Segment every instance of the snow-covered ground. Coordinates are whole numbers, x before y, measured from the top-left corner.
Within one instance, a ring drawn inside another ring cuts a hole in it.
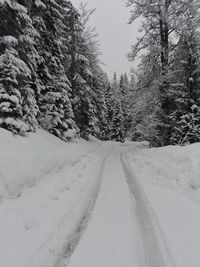
[[[94,139],[89,142],[81,140],[76,143],[65,143],[42,130],[25,138],[13,135],[7,131],[0,128],[0,267],[138,267],[199,267],[200,229],[200,144],[191,145],[184,147],[171,147],[152,149],[148,149],[146,143],[135,143],[129,142],[122,144],[107,142],[100,142]]]
[[[81,213],[84,209],[83,205],[87,205],[89,201],[84,201],[82,206],[82,198],[87,198],[89,192],[93,190],[94,184],[98,178],[98,170],[107,148],[101,149],[102,144],[98,142],[87,142],[83,141],[76,143],[66,144],[55,137],[43,131],[36,134],[31,134],[26,138],[13,136],[10,132],[0,129],[0,190],[1,194],[0,213],[0,266],[5,267],[38,266],[53,266],[49,263],[45,263],[50,254],[52,265],[65,241],[66,236],[72,233],[73,229],[80,219]],[[67,218],[69,223],[65,225]],[[94,167],[88,169],[90,165]],[[94,181],[90,178],[95,177]]]
[[[17,198],[28,188],[32,187],[49,175],[59,173],[63,168],[76,166],[76,165],[99,147],[101,143],[95,142],[87,142],[83,141],[78,143],[71,143],[67,144],[55,137],[42,130],[35,134],[31,134],[26,138],[18,136],[15,136],[10,132],[0,128],[0,176],[1,180],[0,187],[0,201],[1,203],[4,199]]]
[[[200,265],[200,207],[200,143],[191,145],[183,147],[178,147],[170,146],[163,148],[158,148],[139,150],[135,151],[135,147],[129,148],[128,159],[136,176],[143,188],[151,205],[157,216],[160,226],[162,229],[173,259],[175,267],[199,267]]]

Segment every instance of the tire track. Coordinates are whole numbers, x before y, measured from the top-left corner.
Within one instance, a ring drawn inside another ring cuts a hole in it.
[[[127,160],[127,158],[123,151],[121,154],[121,161],[124,171],[127,182],[133,203],[134,208],[134,212],[136,215],[137,224],[139,232],[138,237],[138,253],[139,267],[174,267],[174,265],[168,248],[157,219],[155,214],[144,192]]]
[[[81,238],[87,227],[88,223],[90,219],[95,206],[98,195],[100,190],[103,177],[104,169],[104,167],[106,160],[109,156],[108,154],[104,159],[102,164],[101,165],[100,171],[98,176],[97,183],[94,189],[87,206],[85,210],[75,228],[73,232],[67,242],[64,250],[63,257],[56,262],[54,266],[57,267],[66,267],[69,261],[71,256],[75,250]]]
[[[103,159],[98,167],[98,172],[96,176],[91,180],[90,184],[86,184],[82,189],[80,193],[80,197],[76,201],[71,207],[69,211],[65,214],[60,222],[61,223],[57,225],[57,229],[51,235],[51,237],[46,240],[40,248],[35,254],[24,266],[25,267],[29,266],[30,267],[66,267],[69,259],[76,247],[81,237],[87,226],[88,222],[90,218],[95,205],[98,194],[100,189],[103,176],[105,161],[110,154],[110,150]],[[65,240],[64,242],[61,240]]]
[[[135,231],[133,223],[134,219],[131,206],[129,191],[124,174],[120,159],[120,154],[121,150],[119,144],[114,144],[114,150],[107,160],[105,166],[103,180],[99,194],[87,228],[71,258],[68,266],[73,267],[120,267],[125,266],[129,267],[133,266],[137,267],[137,254],[133,252],[137,251],[137,244],[135,241]]]

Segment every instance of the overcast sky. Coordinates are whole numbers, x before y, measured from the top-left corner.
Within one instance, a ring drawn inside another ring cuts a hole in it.
[[[101,60],[107,65],[103,66],[103,67],[110,77],[112,77],[115,70],[119,77],[120,73],[129,72],[130,66],[131,65],[128,61],[126,56],[130,49],[131,45],[136,42],[137,28],[139,26],[132,24],[130,25],[127,23],[130,15],[130,11],[125,5],[125,0],[71,0],[77,8],[81,2],[88,3],[88,8],[97,8],[95,12],[91,18],[91,24],[96,27],[96,29],[99,35],[99,39],[101,47],[100,48],[102,55]]]

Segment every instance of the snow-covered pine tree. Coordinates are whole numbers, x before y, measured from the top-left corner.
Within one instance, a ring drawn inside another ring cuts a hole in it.
[[[198,92],[200,88],[197,76],[196,74],[199,72],[198,67],[195,62],[194,54],[189,52],[189,54],[184,61],[182,58],[186,56],[188,51],[184,49],[183,51],[181,48],[182,54],[180,59],[179,57],[178,63],[176,60],[175,69],[179,71],[173,77],[174,84],[171,84],[171,89],[168,93],[168,97],[170,97],[171,101],[171,109],[170,118],[172,123],[171,134],[171,138],[170,140],[172,144],[178,144],[191,143],[199,141],[200,131],[198,134],[200,118],[199,116],[200,102],[198,96]],[[194,58],[191,61],[191,55]]]
[[[132,140],[136,141],[145,141],[145,140],[149,141],[151,146],[153,145],[156,146],[159,144],[159,126],[161,122],[159,118],[159,113],[160,109],[159,100],[156,95],[154,92],[154,95],[151,91],[147,91],[143,89],[143,90],[139,91],[132,96],[134,96],[134,100],[132,108],[132,126],[130,131],[132,139]]]
[[[23,121],[27,123],[29,127],[29,131],[34,132],[38,129],[38,124],[37,117],[39,110],[35,96],[35,94],[31,84],[26,84],[22,89],[22,96],[23,94],[22,103],[22,107],[23,107],[22,111],[23,117]]]
[[[66,74],[67,72],[66,65],[63,61],[67,58],[63,55],[63,49],[65,44],[67,50],[67,43],[68,39],[66,22],[65,22],[67,15],[67,7],[71,7],[71,3],[59,0],[53,1],[43,0],[39,2],[37,0],[32,7],[32,13],[31,11],[34,26],[40,34],[40,39],[38,45],[40,51],[40,55],[43,60],[40,62],[39,69],[40,80],[42,81],[42,89],[39,100],[40,114],[39,121],[42,127],[62,139],[68,141],[76,137],[78,130],[74,121],[74,116],[69,96],[71,92],[70,83]]]
[[[105,88],[105,100],[106,104],[107,122],[108,127],[107,132],[107,138],[110,139],[111,137],[112,123],[115,112],[116,98],[114,92],[114,90],[106,74],[105,75],[105,83],[106,81]]]
[[[0,126],[12,131],[14,133],[22,134],[27,131],[33,130],[37,125],[35,115],[32,116],[33,120],[26,121],[26,119],[23,115],[23,104],[25,100],[27,106],[30,101],[26,102],[27,93],[25,93],[27,86],[27,84],[31,82],[31,70],[20,53],[23,49],[23,40],[29,39],[30,43],[32,39],[29,34],[33,29],[30,18],[27,14],[27,9],[18,1],[14,0],[12,1],[4,1],[0,3],[0,22],[1,26],[0,31],[0,81],[1,85],[0,94]]]
[[[116,97],[119,98],[121,97],[120,86],[117,76],[117,74],[118,73],[114,72],[112,83],[113,90]]]
[[[129,106],[128,112],[128,116],[127,131],[127,135],[130,139],[133,138],[133,134],[134,124],[135,123],[133,119],[135,114],[133,110],[136,103],[136,79],[134,74],[132,73],[130,73],[130,79],[128,87],[129,87],[127,96],[128,108]]]
[[[125,87],[124,80],[124,76],[122,73],[120,76],[119,85],[119,87],[122,97],[125,93]],[[113,76],[116,77],[116,74]]]
[[[44,129],[48,130],[50,132],[65,141],[69,141],[77,136],[78,130],[74,121],[74,116],[71,104],[68,96],[69,92],[68,87],[69,89],[68,78],[67,80],[64,72],[63,72],[60,63],[59,65],[55,64],[56,69],[59,73],[54,73],[50,82],[46,84],[47,91],[45,93],[41,98],[42,102],[40,108],[40,122]]]
[[[160,80],[160,64],[158,64],[157,59],[152,51],[155,47],[149,46],[145,54],[141,57],[141,61],[138,66],[138,70],[131,74],[130,85],[130,98],[129,96],[131,115],[132,117],[130,133],[129,135],[134,141],[139,140],[144,140],[148,139],[153,145],[157,146],[161,144],[160,139],[159,131],[160,125],[162,125],[160,117],[160,96],[159,92]]]
[[[4,52],[0,57],[0,126],[11,131],[16,134],[24,134],[24,132],[27,132],[29,127],[23,121],[22,93],[22,88],[20,85],[19,80],[23,80],[30,77],[30,72],[27,66],[23,61],[19,59],[16,50],[12,50],[7,48]]]
[[[179,44],[179,40],[186,30],[185,26],[188,21],[199,18],[200,4],[198,0],[184,0],[176,1],[162,0],[164,1],[156,0],[154,1],[148,0],[143,1],[131,0],[129,1],[129,6],[133,6],[131,13],[130,23],[140,17],[144,17],[140,30],[143,34],[142,36],[138,38],[138,42],[133,46],[130,55],[130,59],[133,60],[144,48],[150,58],[154,58],[156,65],[160,67],[157,79],[160,83],[159,88],[159,99],[160,97],[162,119],[163,123],[160,126],[160,141],[162,145],[166,145],[170,143],[170,139],[171,129],[170,125],[171,123],[169,115],[170,115],[171,104],[167,95],[170,87],[170,83],[169,78],[171,69],[170,68],[173,61],[173,52]],[[148,83],[145,87],[149,87]],[[155,66],[153,63],[152,68]],[[151,55],[149,53],[151,49]]]
[[[96,129],[97,125],[97,119],[95,115],[95,109],[94,104],[92,100],[94,96],[92,85],[93,81],[93,72],[91,66],[90,56],[91,56],[90,50],[85,36],[84,27],[81,22],[79,12],[72,6],[68,10],[68,15],[69,19],[68,22],[68,26],[70,38],[69,54],[70,58],[70,66],[68,71],[69,75],[69,79],[72,87],[72,104],[76,123],[80,130],[80,134],[82,137],[87,139],[90,134],[95,134],[98,130]]]
[[[108,111],[106,103],[106,93],[107,81],[108,83],[107,77],[103,71],[97,66],[94,70],[93,83],[93,90],[95,94],[94,97],[95,115],[98,121],[97,120],[98,131],[97,136],[101,139],[106,140],[109,138],[108,131],[109,133],[108,116]]]
[[[94,108],[96,120],[95,135],[99,138],[104,139],[108,139],[108,131],[107,110],[105,96],[106,88],[108,79],[104,72],[102,71],[101,67],[101,63],[99,59],[100,52],[99,51],[99,43],[97,38],[98,34],[97,34],[95,29],[87,24],[92,14],[94,13],[95,9],[87,9],[87,4],[81,4],[80,8],[81,20],[83,27],[83,35],[85,43],[87,48],[86,53],[86,57],[88,58],[89,66],[88,64],[91,74],[92,74],[90,79],[86,79],[91,89],[92,104]]]
[[[139,123],[136,126],[135,132],[137,133],[137,140],[140,141],[148,141],[150,145],[150,147],[155,146],[159,137],[159,132],[157,126],[159,122],[157,115],[155,113],[151,113],[144,117],[143,116],[143,120]]]
[[[182,145],[194,143],[200,141],[200,107],[194,104],[187,113],[183,114],[182,115],[178,114],[179,115],[176,121],[176,125],[173,130],[171,137],[171,143],[177,145],[175,144]],[[176,119],[175,114],[172,114],[172,119],[174,120]]]
[[[22,15],[27,19],[23,21],[23,27],[24,29],[22,33],[19,38],[19,42],[18,51],[20,58],[26,63],[29,68],[31,72],[31,78],[29,82],[25,86],[22,91],[23,101],[23,118],[26,123],[28,123],[30,131],[35,131],[38,127],[38,123],[37,119],[39,111],[38,102],[38,97],[41,91],[41,85],[42,83],[39,78],[38,73],[38,65],[44,60],[40,56],[37,50],[37,43],[40,39],[39,33],[37,31],[34,27],[31,17],[31,9],[33,5],[33,1],[19,1],[26,9],[26,15]]]
[[[121,73],[119,84],[119,88],[122,96],[128,95],[127,94],[129,90],[129,81],[128,77],[126,73],[122,74]]]
[[[121,101],[117,101],[115,104],[114,114],[112,119],[111,126],[110,135],[110,139],[119,142],[124,142],[124,137],[125,139],[124,132],[124,120],[123,113],[121,105]]]
[[[132,120],[131,111],[130,103],[131,104],[130,98],[132,97],[130,89],[129,81],[128,77],[126,73],[122,74],[121,73],[119,85],[121,102],[122,109],[123,113],[124,121],[124,129],[126,137],[128,134],[129,136],[129,132],[131,127]]]
[[[129,90],[130,92],[134,92],[136,89],[136,79],[134,74],[132,72],[130,75]]]
[[[179,40],[179,44],[176,49],[174,55],[174,59],[171,67],[172,71],[171,70],[170,80],[173,85],[174,89],[172,92],[170,89],[171,101],[172,105],[171,109],[170,118],[173,123],[171,133],[171,144],[177,144],[192,143],[200,140],[198,130],[200,129],[198,125],[200,120],[199,114],[200,102],[200,43],[199,30],[200,20],[198,16],[198,8],[193,5],[195,1],[192,1],[190,8],[185,15],[187,19],[183,25],[181,25],[181,35]]]

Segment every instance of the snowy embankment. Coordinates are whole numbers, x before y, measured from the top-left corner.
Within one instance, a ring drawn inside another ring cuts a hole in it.
[[[80,161],[91,152],[96,149],[101,144],[95,143],[90,143],[83,141],[79,144],[73,143],[66,144],[59,139],[42,130],[35,134],[31,134],[26,138],[14,135],[8,131],[0,128],[0,203],[5,199],[13,199],[18,197],[28,188],[32,187],[41,181],[44,177],[54,173],[55,174],[62,170],[67,165],[71,167]]]
[[[183,147],[178,147],[170,146],[162,148],[144,149],[141,150],[129,149],[128,158],[134,172],[140,183],[144,189],[148,199],[152,206],[156,214],[170,250],[174,261],[174,266],[179,267],[199,267],[200,229],[200,148],[200,144],[194,144]]]
[[[67,240],[73,232],[84,214],[83,213],[90,204],[91,192],[93,192],[97,183],[99,169],[107,149],[102,150],[102,144],[99,142],[86,142],[82,140],[77,143],[65,143],[44,131],[40,131],[36,134],[31,134],[26,138],[17,136],[13,136],[10,132],[0,129],[0,194],[1,198],[0,207],[0,266],[4,267],[57,266],[55,262],[63,255],[59,255],[66,244]]]

